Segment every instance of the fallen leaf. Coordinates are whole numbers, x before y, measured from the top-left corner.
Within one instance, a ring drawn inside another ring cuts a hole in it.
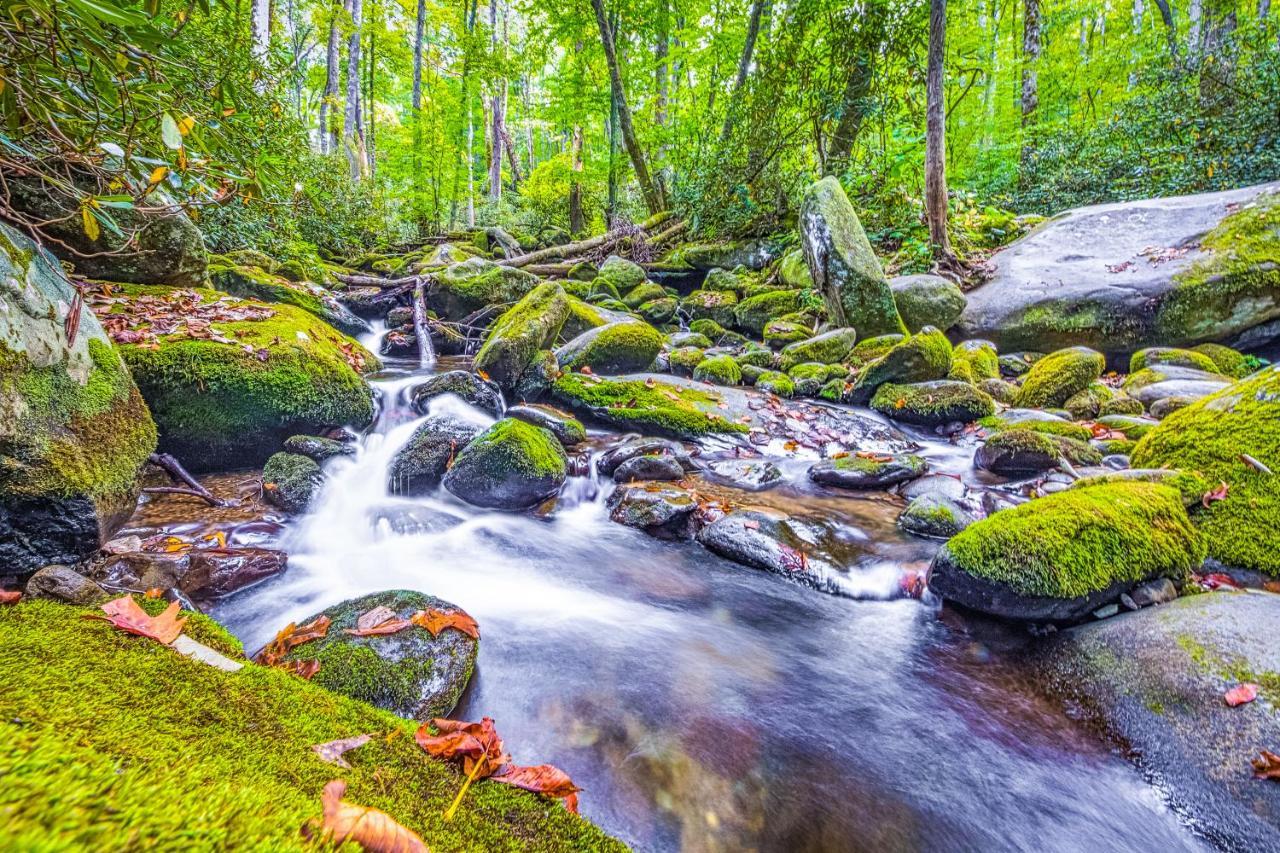
[[[274,666],[292,649],[307,642],[327,636],[331,620],[326,616],[321,616],[302,626],[291,623],[281,630],[269,645],[264,647],[255,658],[256,663],[268,666]]]
[[[169,645],[179,636],[186,621],[186,617],[179,618],[180,604],[173,601],[160,615],[153,617],[147,614],[130,594],[104,603],[101,608],[106,615],[105,620],[110,622],[116,627],[129,633],[154,639],[163,644]]]
[[[1227,705],[1234,707],[1254,701],[1257,697],[1259,686],[1251,683],[1244,683],[1227,691],[1224,696],[1225,701]]]
[[[1254,769],[1256,778],[1280,781],[1280,756],[1265,749],[1260,751],[1260,757],[1252,760],[1252,765]]]
[[[1202,506],[1208,509],[1213,502],[1221,501],[1227,499],[1229,487],[1224,480],[1219,486],[1204,494],[1201,499]]]
[[[164,597],[164,591],[162,588],[154,587],[146,590],[143,596],[144,599],[153,600],[157,600]]]
[[[411,623],[430,632],[433,637],[438,635],[441,631],[447,628],[452,628],[479,640],[478,625],[470,615],[461,610],[448,611],[432,608],[424,611],[420,610],[413,614],[410,618]]]
[[[0,605],[11,605],[15,604],[22,598],[22,591],[16,591],[0,590]]]
[[[343,757],[346,752],[364,745],[371,740],[372,734],[363,734],[355,736],[336,740],[312,746],[312,750],[324,761],[335,764],[349,770],[351,766]]]
[[[753,518],[748,518],[746,521],[742,522],[742,526],[749,530],[760,530],[760,523]]]
[[[225,531],[216,531],[202,537],[202,541],[211,543],[214,548],[227,548],[227,539]]]
[[[428,848],[418,835],[402,825],[386,813],[374,808],[361,806],[342,800],[348,784],[341,780],[333,780],[326,784],[322,792],[323,815],[321,828],[324,836],[335,844],[352,841],[371,853],[427,853]]]
[[[495,781],[565,800],[565,804],[569,811],[577,813],[577,792],[582,790],[573,783],[568,774],[552,765],[521,766],[508,764],[490,778]]]
[[[464,772],[482,777],[490,775],[498,770],[500,766],[510,761],[510,756],[503,751],[503,742],[498,734],[491,718],[485,717],[478,723],[437,718],[421,725],[414,736],[418,745],[432,757],[447,761],[461,760]]]
[[[1211,590],[1221,589],[1234,590],[1238,590],[1242,587],[1229,575],[1222,573],[1211,573],[1198,578],[1198,581],[1202,587]]]
[[[321,666],[320,661],[316,659],[306,659],[304,660],[293,660],[275,664],[274,668],[287,672],[304,680],[310,680],[319,670]]]
[[[378,606],[361,615],[357,620],[357,627],[353,629],[345,629],[345,633],[355,636],[374,636],[398,633],[411,625],[409,620],[397,617],[394,611],[384,606]]]

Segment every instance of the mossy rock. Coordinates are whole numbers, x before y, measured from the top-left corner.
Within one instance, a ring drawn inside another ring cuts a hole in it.
[[[730,290],[704,290],[694,290],[680,302],[680,307],[690,319],[711,319],[721,325],[731,325],[735,320],[734,309],[738,302],[737,294]]]
[[[562,369],[575,372],[585,367],[598,374],[618,374],[648,369],[661,349],[664,339],[661,333],[647,323],[633,320],[613,323],[587,331],[555,351]]]
[[[373,418],[373,392],[351,361],[360,359],[362,371],[377,369],[379,361],[358,344],[301,309],[277,303],[267,319],[215,323],[215,327],[235,344],[174,334],[159,338],[155,349],[129,344],[120,349],[160,429],[160,448],[177,456],[190,470],[203,471],[260,465],[289,436],[343,425],[362,428]],[[164,288],[126,287],[123,292],[130,298],[168,295]],[[213,290],[192,291],[205,300],[224,298]]]
[[[1090,420],[1095,418],[1099,415],[1102,405],[1115,397],[1116,391],[1109,386],[1101,382],[1092,382],[1084,389],[1074,394],[1066,400],[1063,406],[1075,420]]]
[[[765,344],[776,349],[780,349],[790,344],[806,340],[812,336],[812,329],[806,324],[780,318],[768,321],[765,325],[762,334],[762,338]]]
[[[1027,374],[1016,400],[1017,406],[1039,408],[1061,406],[1073,395],[1089,386],[1100,377],[1105,366],[1105,360],[1102,354],[1085,347],[1074,347],[1057,351],[1036,361]]]
[[[1027,351],[1011,353],[999,356],[998,363],[1001,375],[1010,378],[1016,378],[1024,375],[1029,372],[1033,364],[1044,357],[1044,353]]]
[[[1135,441],[1140,439],[1157,426],[1159,422],[1155,420],[1137,416],[1116,414],[1099,417],[1097,422],[1108,428],[1125,433],[1126,437]]]
[[[412,496],[428,494],[438,487],[450,464],[457,454],[479,434],[480,428],[473,424],[448,415],[432,415],[424,419],[411,436],[392,458],[388,468],[387,490],[393,494]]]
[[[795,396],[796,392],[795,382],[787,374],[776,371],[765,371],[756,377],[754,384],[755,388],[760,391],[770,393],[783,398],[791,398]]]
[[[550,431],[513,418],[504,418],[477,436],[460,451],[442,481],[445,488],[460,499],[478,506],[514,510],[530,508],[558,492],[567,475],[567,458],[561,444]]]
[[[390,635],[355,636],[346,632],[357,628],[359,616],[378,607],[389,608],[398,618],[407,619],[419,610],[459,610],[455,605],[419,592],[393,589],[342,602],[298,623],[304,624],[324,615],[332,621],[325,637],[294,648],[285,660],[318,660],[321,668],[311,680],[317,685],[410,719],[425,720],[449,715],[467,685],[474,668],[480,642],[455,628],[444,629],[436,636],[416,625]]]
[[[863,403],[869,401],[881,384],[887,383],[910,384],[941,379],[946,376],[950,368],[952,348],[951,344],[941,332],[931,327],[927,327],[919,333],[894,344],[884,355],[866,364],[859,373],[851,393],[853,401]]]
[[[554,344],[570,312],[568,299],[562,288],[553,281],[537,286],[498,318],[474,359],[473,369],[486,374],[503,389],[510,391],[518,385],[523,375],[533,363],[538,353]]]
[[[1072,483],[1071,488],[1087,488],[1091,486],[1106,483],[1136,481],[1162,484],[1173,488],[1179,492],[1184,506],[1189,509],[1202,505],[1203,496],[1213,487],[1204,478],[1193,472],[1180,471],[1173,469],[1151,469],[1130,468],[1099,474],[1092,474],[1081,478]]]
[[[264,466],[262,476],[264,496],[268,502],[291,513],[300,513],[305,511],[323,481],[323,475],[318,464],[307,456],[286,452],[272,454]]]
[[[1211,360],[1214,366],[1213,371],[1235,378],[1242,378],[1256,369],[1256,359],[1249,357],[1230,347],[1221,344],[1205,343],[1193,347],[1192,351],[1205,356]]]
[[[1042,434],[1063,436],[1085,442],[1092,438],[1092,432],[1088,427],[1046,415],[1042,418],[1034,417],[1040,413],[1029,410],[1012,410],[1025,412],[1025,417],[1012,417],[1011,412],[982,418],[978,423],[983,428],[993,433],[1011,430],[1028,430]]]
[[[675,375],[688,377],[693,375],[694,370],[705,358],[705,353],[702,348],[690,346],[674,349],[668,355],[669,371]]]
[[[616,287],[610,281],[603,279],[596,279],[576,280],[571,276],[562,283],[564,290],[570,295],[586,301],[593,301],[602,298],[621,300],[621,296]]]
[[[734,309],[734,325],[743,331],[762,336],[764,327],[770,320],[797,311],[801,306],[801,296],[797,291],[783,290],[770,290],[741,300]]]
[[[1099,407],[1098,416],[1103,417],[1111,415],[1139,415],[1143,413],[1144,408],[1141,402],[1121,392],[1117,392],[1112,398],[1102,402]]]
[[[660,298],[648,300],[640,305],[634,312],[646,321],[654,325],[663,326],[670,323],[675,319],[680,303],[673,297],[666,295]]]
[[[550,431],[566,449],[574,447],[586,440],[587,435],[583,424],[569,413],[549,405],[529,403],[509,407],[505,413],[507,417],[511,417]]]
[[[796,248],[785,254],[779,263],[778,273],[779,279],[786,288],[798,290],[814,289],[815,285],[802,249]]]
[[[745,271],[741,273],[724,269],[717,268],[709,271],[704,280],[702,286],[702,290],[728,292],[739,295],[750,280]]]
[[[241,265],[229,265],[215,261],[209,265],[209,281],[213,288],[233,295],[265,302],[291,305],[302,309],[348,335],[358,335],[369,331],[371,327],[366,321],[357,316],[321,287],[302,281],[295,281],[280,275],[271,274],[260,268]]]
[[[141,470],[157,443],[156,425],[131,376],[91,310],[83,309],[75,342],[67,343],[64,312],[74,301],[74,291],[55,259],[19,233],[0,223],[0,383],[0,564],[9,572],[27,573],[50,563],[74,563],[94,552],[134,512]]]
[[[638,285],[623,291],[622,302],[631,309],[637,309],[644,303],[657,299],[666,299],[669,295],[661,285],[647,281],[642,281]]]
[[[1129,372],[1135,373],[1145,368],[1166,365],[1194,368],[1208,372],[1217,372],[1216,362],[1207,355],[1192,350],[1166,347],[1149,347],[1134,352],[1130,359]]]
[[[968,301],[956,284],[940,276],[928,274],[899,276],[888,281],[899,313],[908,330],[915,332],[927,326],[933,326],[945,331],[953,326],[960,318]]]
[[[954,499],[942,494],[927,493],[914,497],[898,518],[897,523],[903,530],[914,535],[934,539],[950,539],[974,523],[976,519],[967,509]]]
[[[655,381],[651,383],[637,379],[612,379],[565,372],[553,385],[552,394],[560,401],[574,410],[620,428],[676,438],[698,438],[706,435],[744,433],[748,431],[746,425],[725,419],[718,408],[720,398],[711,390]]]
[[[999,378],[981,380],[976,384],[979,389],[993,398],[996,402],[1007,405],[1012,405],[1017,396],[1018,386]]]
[[[568,314],[560,330],[559,337],[561,341],[567,341],[591,329],[611,323],[636,319],[620,302],[621,310],[610,309],[601,304],[593,304],[566,293],[566,300],[569,307]]]
[[[886,334],[862,340],[855,345],[848,358],[849,363],[856,365],[864,365],[884,356],[896,346],[906,340],[907,336],[899,334]]]
[[[718,343],[726,331],[723,326],[710,319],[699,319],[688,323],[689,331],[705,336],[712,344]]]
[[[1143,581],[1166,576],[1178,583],[1202,564],[1206,547],[1186,514],[1179,492],[1170,486],[1143,482],[1117,482],[1060,492],[999,512],[971,526],[949,541],[938,553],[931,567],[930,588],[942,597],[975,610],[1004,618],[1034,621],[1073,621],[1114,600]]]
[[[696,381],[707,382],[712,384],[729,386],[741,384],[742,377],[740,368],[733,358],[727,355],[719,355],[706,358],[696,366],[693,372],[693,377]]]
[[[1091,466],[1100,464],[1102,456],[1100,452],[1083,441],[1065,436],[1031,430],[1026,428],[1017,428],[999,432],[988,438],[975,454],[974,462],[977,467],[1000,474],[1017,476],[1041,473],[1058,466],[1064,461],[1073,465]]]
[[[1000,375],[998,356],[995,345],[988,341],[980,340],[966,340],[953,347],[951,367],[947,378],[977,384],[986,379],[998,379]]]
[[[457,321],[483,307],[515,303],[539,284],[535,276],[517,268],[502,266],[478,257],[473,257],[461,262],[449,265],[437,273],[435,285],[427,290],[425,296],[425,305],[443,319]]]
[[[692,347],[706,349],[712,346],[712,341],[704,335],[690,331],[681,331],[667,334],[666,345],[673,349],[683,347]]]
[[[293,435],[284,441],[284,449],[289,452],[305,456],[318,463],[323,463],[329,459],[341,456],[353,456],[357,452],[355,444],[317,436],[299,435]]]
[[[1198,473],[1214,485],[1225,482],[1230,489],[1226,500],[1216,501],[1195,513],[1194,520],[1208,543],[1210,555],[1228,565],[1280,575],[1280,366],[1272,366],[1168,415],[1161,423],[1141,438],[1131,457],[1136,468],[1170,467]],[[1245,454],[1275,473],[1264,473],[1244,459]]]
[[[880,385],[870,402],[871,408],[895,420],[930,427],[958,422],[967,423],[992,415],[995,411],[995,403],[990,397],[969,383],[950,380],[937,380],[928,382],[907,384],[884,383]]]
[[[903,454],[884,458],[873,455],[845,455],[841,457],[816,463],[809,469],[808,476],[813,482],[839,488],[860,490],[885,488],[920,477],[926,472],[928,466],[923,458],[913,454]]]
[[[466,402],[496,416],[501,416],[502,398],[495,385],[468,371],[458,369],[433,375],[411,389],[409,394],[414,410],[420,414],[427,414],[434,399],[447,394],[456,395]]]
[[[646,275],[644,269],[635,263],[615,255],[610,255],[601,266],[596,276],[596,280],[601,280],[608,283],[619,293],[626,293],[632,290],[645,281]]]
[[[840,363],[848,358],[856,342],[856,331],[850,327],[832,330],[796,343],[788,344],[781,352],[781,368],[785,371],[800,363],[815,362],[826,364]]]
[[[745,348],[733,357],[740,366],[749,365],[765,368],[770,368],[774,366],[776,360],[773,352],[756,344]]]

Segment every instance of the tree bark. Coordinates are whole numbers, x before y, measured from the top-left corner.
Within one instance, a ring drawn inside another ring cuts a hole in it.
[[[500,81],[494,83],[494,90],[489,99],[490,115],[490,144],[488,178],[488,194],[491,201],[497,203],[501,197],[501,178],[503,143],[503,109],[504,101],[501,90],[502,84]],[[498,42],[497,32],[498,0],[489,0],[489,21],[491,29],[491,49],[496,55]]]
[[[725,142],[730,137],[735,119],[735,112],[740,103],[740,93],[747,80],[760,27],[765,8],[770,0],[754,0],[749,15],[747,31],[734,82],[729,99],[720,139]]]
[[[323,154],[331,154],[337,152],[336,114],[338,99],[338,92],[340,65],[340,43],[338,26],[338,6],[335,1],[331,7],[326,53],[326,79],[323,97],[320,106],[320,147]]]
[[[349,10],[352,18],[353,29],[348,39],[348,60],[343,134],[344,142],[347,147],[351,178],[356,181],[362,178],[365,170],[364,147],[360,122],[360,63],[362,28],[362,0],[350,0]]]
[[[576,235],[586,231],[585,214],[583,207],[581,179],[584,166],[583,159],[583,129],[581,125],[575,125],[572,132],[571,151],[572,172],[569,196],[569,213],[570,233]]]
[[[1200,63],[1202,44],[1202,28],[1203,0],[1190,0],[1188,11],[1189,16],[1188,39],[1188,60],[1193,67]]]
[[[1041,51],[1040,0],[1024,0],[1024,14],[1021,101],[1021,118],[1023,133],[1020,157],[1020,162],[1025,169],[1029,161],[1033,148],[1028,130],[1034,124],[1039,103],[1038,86],[1038,63]]]
[[[250,10],[251,28],[251,51],[254,58],[261,62],[265,61],[270,47],[271,11],[270,0],[251,0]]]
[[[1176,66],[1179,60],[1179,55],[1176,25],[1169,0],[1153,0],[1161,16],[1165,28],[1167,45],[1169,50],[1171,62]]]
[[[952,251],[947,229],[948,200],[945,168],[945,111],[944,88],[946,21],[946,0],[931,0],[930,8],[926,88],[927,99],[926,119],[925,210],[934,256],[941,262],[953,261]]]
[[[591,0],[610,72],[611,86],[618,110],[618,123],[640,187],[650,214],[657,214],[666,208],[666,201],[658,186],[652,180],[644,154],[637,139],[626,99],[612,31],[606,16],[603,0]]]
[[[376,33],[377,27],[371,25],[369,29],[369,47],[366,65],[366,95],[363,99],[364,107],[361,112],[364,119],[366,146],[366,156],[368,173],[371,178],[376,176],[377,159],[376,154],[376,136],[375,93],[374,88],[376,64]]]
[[[412,107],[415,117],[420,116],[422,105],[422,79],[424,52],[426,6],[425,0],[418,0],[417,4],[413,58]]]
[[[1235,64],[1234,48],[1232,42],[1237,25],[1236,5],[1234,0],[1204,0],[1203,5],[1200,94],[1202,108],[1211,109],[1219,105],[1229,92],[1234,82]]]

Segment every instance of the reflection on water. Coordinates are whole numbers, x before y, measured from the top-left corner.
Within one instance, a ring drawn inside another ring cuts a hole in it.
[[[287,525],[278,540],[291,554],[288,573],[225,602],[215,612],[252,648],[282,625],[349,597],[387,588],[410,587],[453,601],[478,618],[483,636],[477,673],[455,717],[494,716],[517,762],[558,764],[583,786],[582,811],[609,831],[642,850],[963,850],[1196,849],[1200,846],[1128,764],[1033,695],[991,646],[939,620],[933,606],[912,600],[874,601],[832,597],[721,560],[693,544],[662,542],[608,521],[602,499],[609,486],[579,480],[550,520],[476,510],[441,494],[416,500],[387,495],[386,464],[420,419],[402,403],[411,375],[380,381],[384,404],[379,421],[354,457],[329,461],[327,483],[312,513]],[[779,490],[750,495],[751,502],[836,515],[865,539],[874,565],[902,568],[923,564],[935,546],[900,536],[892,524],[898,507],[890,497],[855,499],[818,493],[794,480]],[[436,405],[464,414],[457,400]]]

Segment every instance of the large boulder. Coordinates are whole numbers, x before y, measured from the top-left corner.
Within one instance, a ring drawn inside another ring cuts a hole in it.
[[[480,428],[468,422],[446,415],[436,415],[425,418],[408,440],[393,456],[388,468],[388,489],[391,493],[412,496],[427,494],[439,486],[451,460],[479,434]]]
[[[865,365],[858,375],[850,394],[854,402],[865,403],[869,401],[880,386],[886,383],[908,384],[938,380],[947,376],[951,363],[952,346],[945,336],[935,328],[927,327],[920,332],[893,345],[884,355]]]
[[[649,434],[683,438],[694,438],[715,434],[747,433],[747,426],[724,417],[718,409],[720,397],[710,391],[679,384],[641,378],[612,379],[566,372],[554,382],[552,392],[556,399],[575,411],[623,429],[637,429]]]
[[[460,451],[442,480],[446,489],[466,502],[479,506],[513,510],[530,508],[558,492],[567,475],[567,457],[560,442],[550,431],[513,418],[505,418],[478,435]]]
[[[805,257],[814,282],[826,303],[830,319],[838,325],[852,327],[864,338],[890,333],[906,333],[907,329],[896,306],[893,293],[856,214],[843,189],[835,177],[827,177],[812,185],[806,193],[800,212],[800,227]]]
[[[570,312],[567,297],[560,285],[549,282],[535,288],[497,320],[474,359],[474,369],[485,374],[505,390],[512,390],[516,388],[525,372],[534,362],[538,353],[553,345]]]
[[[134,512],[140,470],[157,445],[156,426],[132,378],[91,309],[82,307],[73,341],[68,342],[68,317],[77,295],[54,258],[16,231],[0,223],[0,565],[8,572],[26,573],[51,563],[74,563],[97,549]]]
[[[428,610],[459,611],[458,606],[415,591],[393,589],[342,602],[298,623],[303,625],[323,615],[331,621],[326,636],[297,646],[285,657],[286,661],[318,660],[320,665],[311,681],[330,690],[371,704],[407,718],[425,720],[447,716],[457,703],[474,670],[480,641],[455,628],[445,628],[434,636],[426,629],[412,625],[392,634],[357,636],[347,632],[357,629],[360,617],[376,608],[388,608],[390,617],[409,619],[415,612]]]
[[[1110,353],[1129,352],[1145,346],[1185,346],[1205,341],[1251,340],[1250,331],[1259,326],[1260,337],[1274,337],[1280,304],[1280,182],[1218,193],[1108,204],[1072,210],[1049,221],[991,258],[994,275],[987,283],[967,294],[968,303],[959,325],[964,335],[992,339],[1004,350],[1035,349],[1083,344]]]
[[[446,320],[459,320],[482,307],[514,303],[538,285],[538,278],[518,268],[499,265],[479,257],[472,257],[462,262],[453,264],[436,273],[436,283],[426,291],[425,304]]]
[[[909,330],[914,333],[927,326],[934,326],[944,331],[950,328],[960,319],[966,305],[966,298],[958,286],[952,282],[940,276],[928,274],[893,277],[889,282],[899,314]]]
[[[932,564],[929,585],[936,594],[965,607],[1002,618],[1032,621],[1073,621],[1112,601],[1144,581],[1165,576],[1178,582],[1203,562],[1206,546],[1189,519],[1178,490],[1163,484],[1128,481],[1067,490],[998,512],[966,528],[939,551]]]
[[[458,369],[434,375],[410,389],[409,394],[413,408],[421,415],[429,412],[432,401],[444,395],[453,395],[478,408],[497,416],[501,415],[503,402],[501,395],[495,385],[468,371]]]
[[[662,334],[645,322],[633,320],[607,324],[588,330],[557,350],[556,356],[562,368],[567,371],[579,370],[585,367],[596,373],[613,374],[644,370],[650,367],[665,341]]]
[[[1085,347],[1070,347],[1053,353],[1035,362],[1028,373],[1015,399],[1016,405],[1029,408],[1059,407],[1075,394],[1083,390],[1100,377],[1105,366],[1105,359],[1102,354]]]
[[[954,423],[967,423],[995,414],[995,404],[990,396],[966,382],[950,380],[936,380],[928,382],[901,385],[893,383],[885,383],[879,387],[870,402],[871,408],[895,420],[927,427],[933,427]]]
[[[1171,414],[1141,438],[1131,457],[1135,467],[1147,468],[1171,467],[1198,472],[1214,486],[1224,482],[1229,487],[1225,500],[1211,501],[1208,507],[1196,513],[1195,520],[1208,542],[1210,555],[1227,564],[1280,575],[1280,366],[1273,365]]]
[[[274,275],[259,267],[233,264],[219,258],[209,265],[209,283],[218,290],[234,295],[270,303],[281,303],[295,306],[312,314],[347,335],[358,335],[371,331],[371,325],[353,312],[322,287],[305,281],[292,281],[282,275]]]
[[[783,371],[788,371],[797,365],[805,363],[837,364],[847,359],[856,342],[857,335],[856,330],[849,328],[831,330],[810,338],[787,345],[781,351],[780,366]]]
[[[222,470],[261,465],[289,436],[340,426],[364,427],[373,418],[373,392],[362,375],[379,367],[377,359],[357,343],[298,307],[239,299],[211,290],[179,290],[121,285],[103,300],[111,312],[103,316],[121,351],[160,428],[160,446],[195,471]],[[168,335],[145,331],[158,314],[165,318]],[[208,318],[202,326],[187,322],[183,317]]]

